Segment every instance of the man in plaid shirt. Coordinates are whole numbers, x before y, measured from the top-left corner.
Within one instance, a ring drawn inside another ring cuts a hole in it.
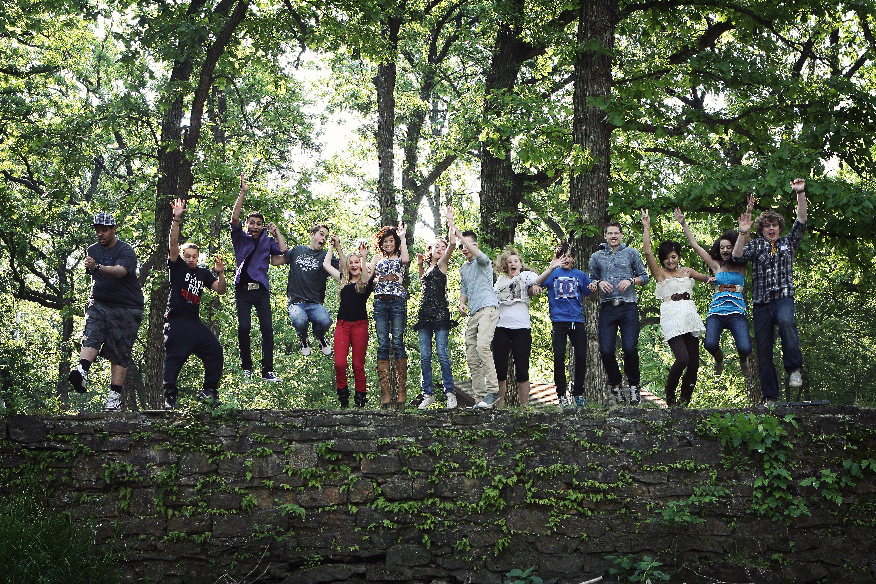
[[[753,287],[752,298],[754,306],[752,316],[755,332],[761,390],[764,402],[777,402],[780,395],[778,380],[773,364],[774,328],[778,325],[778,332],[782,342],[783,364],[789,375],[789,387],[799,387],[803,384],[801,371],[803,360],[794,314],[794,304],[793,259],[804,235],[807,217],[807,204],[805,194],[805,179],[798,178],[790,183],[797,196],[797,217],[788,235],[780,236],[784,226],[784,218],[773,210],[764,211],[754,223],[754,229],[759,237],[749,241],[752,222],[748,211],[739,218],[739,236],[732,253],[733,262],[751,262]]]

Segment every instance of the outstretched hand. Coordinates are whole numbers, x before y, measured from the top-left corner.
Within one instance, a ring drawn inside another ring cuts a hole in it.
[[[649,228],[651,224],[651,220],[649,215],[649,211],[646,209],[642,209],[641,211],[642,215],[641,217],[641,221],[644,227]]]
[[[174,218],[178,219],[185,213],[186,209],[186,205],[184,200],[180,198],[176,198],[171,204],[172,209]]]
[[[241,172],[240,177],[240,192],[241,194],[245,194],[247,192],[248,188],[243,172]]]
[[[751,214],[754,204],[754,195],[749,195],[747,207],[745,212],[739,217],[738,222],[739,231],[750,231],[752,225]]]
[[[454,210],[452,206],[448,205],[445,211],[446,220],[449,230],[454,226]]]
[[[795,193],[799,193],[805,190],[805,179],[801,178],[797,178],[790,182],[791,186]]]
[[[400,239],[404,242],[405,238],[407,230],[407,226],[405,222],[401,222],[399,226],[396,228],[396,232]]]
[[[676,207],[674,210],[674,216],[678,223],[684,225],[685,221],[685,218],[680,208]]]
[[[221,256],[217,255],[214,259],[214,268],[213,268],[216,273],[223,273],[225,270],[225,265],[223,260]]]

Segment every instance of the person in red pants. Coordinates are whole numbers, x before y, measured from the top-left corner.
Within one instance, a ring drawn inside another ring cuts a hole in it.
[[[357,408],[363,408],[366,402],[366,383],[365,362],[369,333],[369,327],[366,302],[374,287],[373,275],[366,262],[368,247],[364,241],[360,243],[358,252],[345,257],[338,236],[332,236],[332,242],[340,257],[339,269],[332,265],[332,255],[327,253],[322,267],[339,282],[339,295],[340,299],[334,336],[334,349],[336,389],[341,408],[349,408],[349,391],[347,373],[348,355],[352,352],[352,365],[355,385],[354,403]]]

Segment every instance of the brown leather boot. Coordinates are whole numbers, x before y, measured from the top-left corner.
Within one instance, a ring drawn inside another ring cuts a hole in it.
[[[377,367],[380,389],[380,396],[381,408],[387,408],[392,406],[391,402],[392,392],[390,376],[390,362],[387,360],[377,360]]]
[[[395,364],[397,385],[396,389],[397,393],[396,408],[399,410],[404,410],[406,405],[406,390],[408,370],[408,358],[399,358],[395,360]]]

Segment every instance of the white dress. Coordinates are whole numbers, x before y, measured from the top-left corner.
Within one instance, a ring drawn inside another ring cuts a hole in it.
[[[689,277],[675,277],[666,279],[656,284],[655,295],[661,301],[660,310],[660,322],[665,341],[688,332],[699,338],[705,330],[704,324],[697,312],[696,306],[692,299],[692,291],[696,281]],[[670,298],[674,294],[682,294],[686,292],[691,296],[691,300],[679,300],[675,301]]]

